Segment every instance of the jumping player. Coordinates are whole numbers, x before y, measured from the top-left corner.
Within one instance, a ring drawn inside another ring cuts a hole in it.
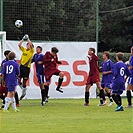
[[[64,75],[65,74],[56,68],[57,64],[61,64],[61,61],[58,61],[58,57],[57,54],[59,51],[56,47],[52,47],[51,50],[51,52],[48,51],[45,53],[43,61],[45,69],[44,70],[45,77],[46,81],[45,86],[44,86],[46,90],[46,94],[45,94],[47,97],[50,83],[50,80],[53,75],[55,75],[59,76],[58,82],[58,86],[57,86],[56,90],[62,93],[63,93],[63,92],[62,88],[60,88],[62,84]]]
[[[113,100],[111,94],[110,95],[110,90],[113,78],[112,70],[113,64],[113,63],[109,58],[110,54],[109,56],[109,52],[105,51],[102,56],[104,60],[102,63],[102,79],[101,84],[102,88],[104,88],[110,101],[111,102],[107,105],[110,106],[113,104]]]
[[[19,112],[19,111],[16,107],[16,103],[14,95],[15,95],[15,91],[16,87],[18,84],[18,77],[20,73],[19,67],[18,63],[14,61],[15,55],[15,53],[11,52],[10,52],[8,56],[9,60],[9,61],[6,62],[3,67],[2,74],[2,84],[4,87],[6,83],[6,86],[8,89],[7,97],[5,99],[5,103],[4,110],[2,111],[7,112],[9,112],[8,109],[11,102],[13,107],[15,111],[15,112]]]
[[[125,63],[124,64],[122,60],[124,56],[124,54],[120,52],[116,54],[116,60],[118,61],[115,65],[114,63],[113,70],[113,80],[112,87],[111,91],[113,100],[114,100],[117,105],[116,109],[114,110],[117,111],[122,111],[124,110],[122,104],[121,96],[120,96],[123,92],[125,89],[125,76],[127,76],[127,77],[131,75],[131,74],[126,64]]]
[[[43,63],[43,59],[44,55],[42,53],[42,47],[41,46],[37,46],[36,48],[36,52],[33,57],[32,62],[35,62],[36,72],[36,77],[37,75],[39,85],[41,90],[42,101],[41,105],[42,104],[43,107],[45,105],[43,104],[45,101],[45,95],[44,80],[44,72]]]
[[[103,100],[105,96],[104,95],[104,91],[100,84],[100,77],[98,68],[98,64],[97,66],[99,58],[95,55],[95,49],[93,48],[89,48],[88,55],[89,55],[88,57],[89,61],[90,69],[88,77],[86,84],[85,91],[85,102],[84,106],[88,106],[90,105],[89,100],[89,93],[90,87],[94,84],[92,83],[96,83],[97,87],[100,91],[99,98],[100,96],[100,104],[99,102],[98,106],[103,106],[104,104]]]
[[[22,99],[26,94],[26,89],[27,91],[26,84],[26,83],[29,77],[31,64],[32,59],[34,52],[34,47],[31,41],[30,40],[28,35],[26,34],[19,43],[18,45],[20,50],[22,51],[22,54],[20,62],[20,77],[19,82],[21,86],[22,90],[22,94],[20,98],[21,101]],[[26,48],[23,47],[22,44],[24,41],[25,40],[29,41],[28,42],[26,45]],[[22,79],[22,83],[21,81]]]

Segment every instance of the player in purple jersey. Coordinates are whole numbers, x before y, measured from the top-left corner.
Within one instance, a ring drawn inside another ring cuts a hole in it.
[[[127,92],[126,95],[127,93],[127,97],[128,105],[125,107],[128,108],[132,108],[132,102],[131,97],[132,99],[131,93],[131,89],[133,92],[133,45],[131,48],[131,52],[132,56],[130,57],[129,64],[129,68],[131,72],[131,74],[129,78],[127,83],[128,83],[127,87],[126,90],[127,88]]]
[[[112,86],[110,86],[112,83],[113,76],[112,71],[113,63],[110,59],[109,60],[110,56],[109,52],[105,51],[102,56],[104,60],[102,63],[102,79],[101,84],[102,88],[104,88],[110,101],[111,102],[107,105],[110,106],[113,104],[113,100],[111,95],[110,92],[110,87]],[[106,104],[106,99],[104,99],[104,100]]]
[[[4,110],[2,111],[6,112],[10,112],[8,111],[10,103],[12,103],[12,107],[14,108],[15,112],[19,112],[19,111],[16,107],[15,95],[15,91],[16,87],[18,84],[18,77],[20,73],[19,67],[18,63],[14,61],[15,56],[16,56],[14,52],[10,52],[8,55],[9,61],[6,62],[3,67],[2,72],[2,85],[4,86],[6,83],[6,86],[8,89],[7,97],[5,99],[5,103]]]
[[[43,107],[45,103],[45,95],[44,80],[44,74],[43,59],[44,55],[42,53],[42,47],[41,46],[37,46],[36,48],[36,52],[33,57],[32,62],[35,62],[36,70],[36,77],[37,75],[39,85],[41,90],[42,102],[41,103]]]
[[[5,56],[5,59],[2,61],[1,66],[3,67],[4,65],[8,61],[8,55],[11,51],[9,50],[4,51],[4,56]],[[5,100],[4,100],[6,95],[5,95],[5,90],[4,89],[0,90],[0,93],[3,93],[3,95],[2,94],[0,94],[3,101],[2,107],[1,108],[4,108]],[[16,106],[18,107],[19,106],[21,105],[19,104],[18,93],[17,92],[15,93]],[[6,89],[6,87],[4,87]],[[2,87],[3,88],[3,87]],[[3,91],[3,92],[2,92]]]
[[[121,96],[120,96],[123,92],[125,89],[125,76],[127,76],[126,78],[131,75],[130,71],[125,63],[124,64],[122,60],[124,55],[124,54],[120,52],[116,54],[116,60],[119,61],[115,64],[114,65],[112,70],[113,74],[113,80],[111,92],[112,93],[112,97],[115,102],[118,106],[116,107],[115,111],[122,111],[124,110],[122,104]]]

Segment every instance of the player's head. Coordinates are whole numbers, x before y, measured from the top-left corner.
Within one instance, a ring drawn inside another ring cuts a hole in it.
[[[94,54],[95,53],[95,49],[93,48],[89,48],[88,55],[92,55],[92,50]]]
[[[125,55],[121,52],[118,52],[116,55],[116,60],[118,61],[122,61],[124,56]]]
[[[57,47],[52,47],[51,49],[51,53],[54,55],[58,53],[59,51]]]
[[[33,47],[35,46],[33,44],[28,42],[26,45],[27,50],[29,50]]]
[[[42,52],[42,47],[41,46],[37,46],[36,49],[36,53],[38,53],[38,54]]]
[[[104,60],[105,59],[107,58],[108,60],[110,57],[110,53],[108,51],[104,51],[102,56]]]
[[[4,55],[5,57],[9,55],[8,54],[12,51],[9,50],[5,50],[7,51],[4,51]]]
[[[10,52],[8,55],[8,59],[10,60],[14,60],[14,59],[16,56],[17,55],[13,52]]]

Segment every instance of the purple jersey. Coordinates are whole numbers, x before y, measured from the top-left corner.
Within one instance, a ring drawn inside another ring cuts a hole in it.
[[[106,61],[108,62],[102,62],[102,72],[112,71],[113,63],[111,60]],[[102,83],[112,83],[113,75],[114,74],[110,73],[108,74],[102,75]]]
[[[6,62],[3,67],[2,72],[2,73],[5,77],[5,81],[7,88],[14,87],[17,85],[18,85],[18,81],[17,77],[20,73],[19,67],[18,63],[13,60],[10,60]]]
[[[40,75],[44,75],[44,73],[43,62],[42,64],[38,64],[39,61],[43,61],[43,59],[44,55],[42,54],[36,54],[38,53],[34,54],[32,61],[33,62],[35,62],[36,69],[36,73]]]
[[[128,68],[125,63],[121,62],[116,62],[118,63],[114,64],[113,69],[113,77],[114,75],[113,79],[113,83],[120,84],[125,84],[125,77],[124,79],[125,75],[130,76],[131,74],[130,70]]]
[[[133,68],[133,57],[132,55],[130,61],[129,66],[132,66]],[[129,71],[131,71],[131,77],[133,77],[133,69]]]

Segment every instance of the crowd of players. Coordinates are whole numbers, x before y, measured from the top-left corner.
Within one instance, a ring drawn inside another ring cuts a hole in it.
[[[34,62],[36,67],[36,74],[40,88],[41,92],[41,99],[42,97],[41,105],[44,106],[48,100],[49,96],[48,95],[49,90],[50,80],[53,75],[55,75],[59,76],[58,83],[56,90],[62,93],[63,93],[63,91],[61,87],[63,81],[64,73],[56,68],[56,64],[61,64],[62,62],[58,60],[57,52],[58,53],[59,52],[58,48],[54,47],[52,47],[50,53],[48,50],[43,56],[42,51],[42,47],[37,45],[36,49],[36,53],[34,55],[34,46],[30,40],[28,35],[25,35],[19,43],[18,45],[20,50],[21,50],[22,54],[19,65],[14,58],[16,57],[15,53],[8,50],[5,51],[4,54],[6,58],[2,61],[2,65],[1,75],[2,77],[0,89],[0,97],[3,101],[2,106],[3,112],[9,112],[9,109],[11,104],[16,113],[20,111],[17,108],[17,106],[20,106],[19,101],[20,100],[21,100],[25,97],[27,88],[26,85],[27,81],[29,77],[31,64],[32,63]],[[124,54],[120,52],[116,54],[116,57],[117,63],[114,64],[110,59],[109,56],[110,58],[109,52],[105,51],[102,56],[103,56],[103,60],[101,70],[102,68],[102,79],[100,83],[100,76],[98,68],[98,63],[99,59],[95,54],[95,49],[93,48],[89,48],[88,55],[90,70],[88,74],[88,77],[85,88],[85,101],[84,106],[90,106],[89,93],[90,88],[93,84],[94,83],[96,84],[98,89],[99,89],[99,94],[100,102],[97,106],[103,106],[107,104],[104,91],[106,92],[110,102],[109,102],[108,106],[110,106],[115,102],[117,106],[115,110],[116,111],[123,111],[124,109],[122,105],[121,95],[125,89],[125,82],[128,77],[127,94],[127,98],[128,104],[127,108],[132,108],[131,95],[131,90],[133,90],[133,57],[132,55],[130,59],[130,63],[128,67],[122,60],[124,56]],[[22,90],[22,94],[19,99],[16,89],[16,88],[19,84]],[[26,48],[22,46],[23,41],[27,41]],[[133,55],[133,46],[131,49],[131,54]]]

